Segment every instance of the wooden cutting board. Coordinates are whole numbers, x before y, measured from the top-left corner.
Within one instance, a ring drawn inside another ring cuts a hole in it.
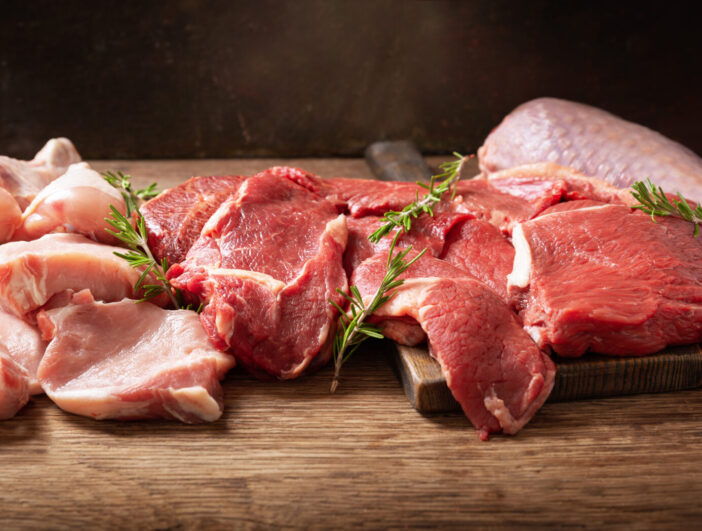
[[[683,347],[669,348],[655,354],[643,357],[607,357],[588,354],[578,359],[555,358],[557,369],[555,384],[548,401],[564,401],[598,397],[683,390],[702,386],[702,351],[699,345],[688,345]],[[428,353],[426,346],[412,347],[395,345],[395,357],[397,369],[406,395],[411,404],[420,412],[433,413],[457,410],[461,408],[451,394],[438,364]],[[407,181],[428,180],[431,173],[422,156],[410,141],[376,142],[366,149],[366,160],[374,173],[380,180],[395,181]]]

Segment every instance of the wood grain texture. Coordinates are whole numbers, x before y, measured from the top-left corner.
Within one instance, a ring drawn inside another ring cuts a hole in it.
[[[566,401],[610,396],[677,391],[702,386],[702,352],[699,345],[689,345],[669,349],[657,354],[644,357],[620,358],[590,355],[575,359],[556,358],[557,371],[553,390],[548,401]],[[449,391],[439,365],[428,353],[426,346],[411,347],[395,344],[395,364],[409,402],[420,412],[431,413],[457,411],[461,408]]]
[[[391,354],[383,343],[372,343],[345,365],[339,390],[332,396],[328,392],[333,372],[328,367],[309,377],[289,382],[258,382],[236,368],[224,382],[225,414],[217,423],[188,427],[174,422],[99,422],[61,412],[44,397],[37,397],[12,420],[0,423],[0,529],[349,529],[415,529],[432,527],[461,528],[594,528],[647,529],[696,528],[702,521],[702,390],[546,404],[517,436],[496,436],[482,444],[463,414],[422,415],[409,406],[392,368]],[[156,178],[169,185],[197,173],[249,173],[281,161],[225,161],[103,164],[97,167],[131,171],[142,185]],[[295,163],[324,175],[368,176],[364,161],[308,161]]]

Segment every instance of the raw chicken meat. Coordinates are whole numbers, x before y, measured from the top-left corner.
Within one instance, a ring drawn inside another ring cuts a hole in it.
[[[203,226],[224,200],[236,193],[245,178],[237,176],[194,177],[179,185],[162,193],[157,197],[144,204],[140,209],[145,221],[149,238],[149,245],[154,255],[159,261],[165,258],[169,264],[179,263],[184,260],[190,248],[200,235]]]
[[[33,240],[51,232],[69,232],[82,234],[97,241],[107,243],[117,243],[117,239],[105,230],[111,227],[104,219],[111,215],[110,206],[114,206],[121,214],[126,214],[126,205],[121,193],[109,184],[85,162],[71,165],[66,173],[42,189],[23,213],[21,226],[15,233],[14,240]]]
[[[404,274],[405,283],[394,291],[394,296],[372,318],[376,320],[410,317],[418,322],[427,335],[430,352],[439,362],[449,388],[484,441],[489,434],[502,430],[506,433],[515,433],[527,423],[548,397],[554,383],[555,367],[551,359],[540,351],[522,328],[511,310],[491,289],[445,261],[425,255]],[[366,303],[370,302],[385,274],[387,255],[379,254],[362,263],[352,276],[351,283],[358,287]]]
[[[18,227],[20,226],[22,221],[21,217],[22,213],[15,199],[7,190],[0,188],[0,244],[4,243],[10,240]]]
[[[602,110],[582,104],[551,98],[540,98],[521,105],[511,112],[496,129],[491,132],[478,152],[481,170],[488,173],[532,163],[552,162],[571,167],[589,176],[601,178],[619,187],[628,187],[635,181],[650,179],[670,193],[680,192],[683,196],[696,201],[702,200],[702,159],[685,147],[645,127],[624,120]]]
[[[8,356],[25,370],[27,374],[30,394],[37,394],[42,392],[36,376],[37,369],[46,349],[46,343],[42,340],[38,329],[17,317],[4,312],[0,312],[0,348],[4,348]]]
[[[654,224],[649,216],[621,205],[594,204],[590,202],[574,202],[556,206],[548,213],[518,225],[513,232],[513,241],[516,251],[513,270],[509,276],[509,284],[520,297],[524,326],[540,347],[552,349],[562,356],[579,356],[587,351],[616,355],[641,355],[656,352],[668,345],[696,343],[702,341],[702,239],[693,237],[691,224],[676,218],[660,218]]]
[[[99,419],[132,419],[167,418],[189,423],[216,421],[222,414],[222,390],[219,382],[234,365],[234,358],[211,347],[195,312],[183,310],[164,310],[148,302],[138,304],[128,299],[114,303],[95,302],[87,290],[74,295],[72,305],[38,313],[38,323],[45,338],[51,340],[39,367],[38,376],[44,391],[57,405],[66,411]]]
[[[29,400],[29,381],[26,370],[16,362],[12,358],[2,344],[0,344],[0,420],[5,420],[13,417]]]
[[[330,353],[336,314],[328,299],[342,302],[335,288],[346,289],[346,276],[341,262],[347,238],[345,218],[329,202],[281,175],[279,170],[273,169],[247,179],[235,195],[223,203],[208,221],[183,263],[171,267],[168,274],[172,284],[206,304],[201,316],[203,324],[216,347],[230,350],[243,365],[256,374],[268,374],[283,379],[298,377],[306,368],[325,362]]]
[[[48,234],[39,239],[28,242],[12,242],[0,246],[0,308],[18,317],[31,320],[29,313],[41,307],[56,295],[68,290],[90,289],[97,300],[112,301],[135,296],[133,287],[141,275],[124,260],[114,255],[115,250],[123,253],[124,249],[96,243],[83,236],[74,234]]]
[[[31,161],[23,161],[0,155],[0,188],[6,189],[16,200],[22,211],[46,185],[67,171],[69,165],[82,161],[80,156],[71,142],[66,138],[56,138],[48,141],[46,145],[41,149]]]

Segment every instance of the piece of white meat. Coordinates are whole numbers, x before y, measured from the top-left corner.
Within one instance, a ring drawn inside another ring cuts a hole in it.
[[[68,290],[78,291],[89,288],[97,300],[117,301],[127,297],[135,297],[134,287],[141,273],[134,269],[123,259],[114,255],[115,251],[124,252],[123,248],[100,244],[76,234],[50,234],[29,242],[12,242],[0,246],[0,309],[31,322],[30,313],[47,303],[51,298]]]
[[[138,304],[128,299],[114,303],[94,302],[88,291],[75,294],[71,305],[38,313],[38,322],[45,338],[51,340],[39,367],[38,378],[45,392],[57,405],[66,411],[98,419],[124,419],[170,418],[189,423],[216,421],[223,411],[222,390],[219,381],[235,364],[234,358],[217,350],[211,345],[196,313],[185,310],[164,310],[148,302]]]
[[[23,210],[45,186],[66,172],[70,165],[81,161],[81,158],[71,141],[66,138],[56,138],[48,141],[32,160],[28,161],[20,160],[5,156],[0,156],[0,188],[6,189],[16,200],[19,206]]]
[[[116,238],[106,231],[110,226],[104,219],[110,215],[110,205],[114,206],[122,214],[126,214],[126,205],[121,193],[105,181],[98,172],[91,169],[86,162],[71,165],[65,174],[53,181],[40,191],[22,215],[22,223],[15,233],[14,240],[29,240],[36,239],[51,232],[69,232],[82,234],[96,241],[107,243],[117,243]]]
[[[4,348],[8,356],[26,370],[29,381],[29,394],[37,394],[42,392],[36,377],[38,367],[46,348],[46,343],[42,340],[38,329],[19,318],[7,313],[0,311],[0,348]]]

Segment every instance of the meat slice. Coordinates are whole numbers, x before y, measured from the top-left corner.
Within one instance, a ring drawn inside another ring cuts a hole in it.
[[[221,415],[223,409],[222,390],[219,381],[234,364],[234,359],[211,346],[195,312],[183,310],[164,310],[150,303],[137,303],[128,299],[113,303],[95,302],[87,291],[75,294],[72,305],[39,313],[38,322],[45,338],[51,339],[38,371],[39,380],[46,394],[65,411],[98,419],[133,419],[166,418],[191,423],[216,421]]]
[[[0,244],[4,243],[10,240],[15,232],[22,222],[22,212],[13,196],[6,190],[0,187]]]
[[[394,296],[374,315],[374,319],[403,318],[410,317],[416,320],[426,333],[431,354],[438,360],[450,390],[483,439],[493,432],[515,433],[527,423],[548,397],[554,383],[555,367],[551,359],[540,351],[519,324],[514,313],[490,288],[442,260],[425,255],[404,274],[405,283],[394,291]],[[358,287],[364,299],[369,302],[384,277],[387,257],[380,254],[365,261],[353,274],[351,282]]]
[[[189,251],[186,261],[169,269],[169,278],[173,285],[206,304],[200,318],[211,340],[219,349],[229,349],[243,365],[256,374],[269,374],[283,379],[296,377],[311,364],[316,365],[328,358],[336,313],[327,300],[341,301],[336,289],[346,289],[346,276],[341,262],[347,238],[345,219],[331,203],[272,170],[247,179],[236,194],[222,204],[205,225],[199,238]],[[321,353],[323,359],[312,362]]]
[[[0,343],[0,420],[5,420],[13,417],[29,400],[29,380],[26,370],[18,363],[13,360],[4,346]]]
[[[645,127],[624,120],[602,110],[582,104],[551,98],[540,98],[523,104],[513,110],[487,138],[478,152],[482,170],[489,173],[530,163],[552,162],[571,167],[587,175],[603,179],[619,187],[628,187],[636,180],[648,178],[671,193],[679,191],[685,196],[696,201],[702,200],[702,159],[685,147]]]
[[[36,239],[51,232],[69,232],[82,234],[94,240],[107,243],[117,243],[117,239],[105,230],[112,228],[104,219],[111,215],[110,206],[114,207],[123,214],[127,213],[123,196],[86,163],[78,163],[70,166],[66,173],[42,189],[23,213],[21,226],[16,232],[14,238],[20,240],[29,240]]]
[[[90,289],[97,300],[114,301],[136,296],[133,288],[141,275],[124,260],[114,255],[115,250],[123,253],[124,249],[96,243],[83,236],[74,234],[50,234],[29,242],[12,242],[0,246],[0,306],[4,311],[24,319],[31,319],[29,313],[44,305],[54,296],[68,290]]]
[[[182,262],[185,258],[189,249],[199,236],[203,226],[224,200],[236,192],[245,178],[237,176],[202,176],[192,178],[185,182],[162,193],[142,206],[140,210],[145,219],[149,240],[149,245],[156,258],[160,261],[164,258],[171,264]]]
[[[42,392],[36,376],[38,367],[46,348],[46,343],[42,340],[38,329],[15,316],[0,311],[0,348],[4,348],[7,355],[27,372],[29,394],[37,394]]]
[[[632,205],[636,203],[629,190],[619,189],[607,182],[595,177],[589,177],[569,167],[565,167],[554,163],[535,163],[496,172],[489,175],[488,179],[493,186],[504,192],[524,198],[544,209],[559,200],[542,187],[548,183],[560,190],[561,200],[580,200],[589,199],[607,203]]]
[[[402,233],[397,242],[397,248],[411,246],[418,251],[426,248],[429,255],[440,256],[444,250],[447,236],[455,226],[474,216],[470,214],[446,211],[448,212],[438,212],[433,216],[421,216],[413,221],[411,230],[407,233]],[[385,237],[375,244],[367,238],[385,223],[380,216],[366,216],[361,218],[347,218],[348,236],[348,242],[344,258],[344,263],[346,270],[349,274],[364,260],[382,251],[387,252],[393,240],[392,234]]]
[[[471,219],[463,222],[455,227],[448,236],[442,258],[453,265],[467,272],[484,283],[491,288],[507,303],[510,299],[507,288],[507,276],[512,270],[514,255],[514,248],[504,235],[495,227],[485,220]]]
[[[580,356],[587,350],[610,355],[641,355],[656,352],[668,345],[695,343],[702,340],[702,239],[692,237],[692,225],[679,219],[663,218],[654,223],[649,216],[620,205],[584,206],[580,209],[556,210],[517,226],[512,234],[516,251],[513,270],[509,276],[509,283],[522,299],[520,304],[525,328],[542,348],[551,348],[562,356]]]
[[[0,155],[0,188],[6,189],[16,200],[20,208],[24,209],[42,189],[65,172],[70,165],[82,161],[80,156],[71,142],[66,138],[56,138],[48,141],[46,145],[41,149],[31,161],[23,161]]]

